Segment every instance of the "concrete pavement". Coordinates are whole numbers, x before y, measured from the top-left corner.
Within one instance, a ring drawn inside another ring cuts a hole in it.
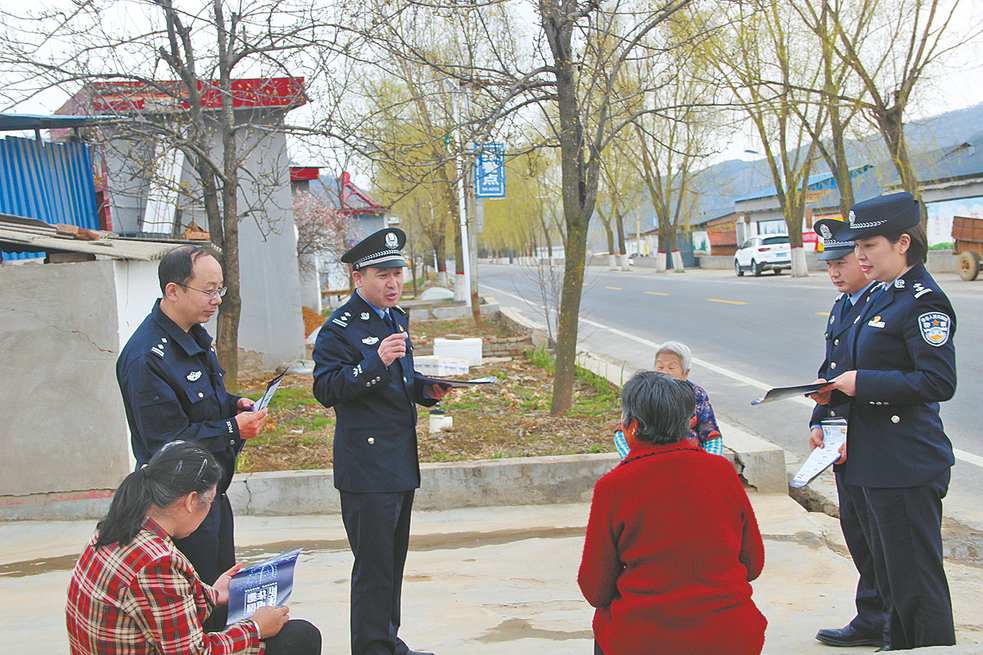
[[[404,583],[402,636],[413,648],[433,650],[439,655],[509,653],[513,655],[592,653],[591,610],[575,584],[593,481],[617,462],[616,455],[579,456],[424,465]],[[793,456],[759,437],[721,425],[737,469],[752,486],[749,492],[766,544],[765,572],[754,584],[754,600],[769,621],[764,654],[873,652],[873,647],[842,651],[821,645],[813,639],[817,629],[842,626],[854,616],[853,597],[856,576],[835,518],[805,510],[785,493],[785,466]],[[297,568],[291,615],[315,622],[324,636],[323,653],[348,653],[348,601],[351,559],[329,471],[239,476],[231,494],[236,512],[236,538],[239,556],[247,565],[296,547],[305,548]],[[95,521],[0,521],[0,635],[19,652],[68,654],[64,620],[65,592],[77,555],[94,530]],[[959,646],[925,649],[919,652],[983,654],[983,572],[977,564],[951,559],[947,561]],[[622,373],[596,357],[580,362],[618,384]],[[829,487],[816,482],[814,505],[830,505]]]
[[[510,653],[514,655],[592,653],[591,609],[582,597],[575,581],[590,504],[588,503],[500,506],[418,511],[414,513],[412,542],[404,582],[402,635],[411,647],[434,650],[438,655]],[[872,647],[837,652],[812,639],[818,628],[843,626],[853,615],[852,599],[855,576],[835,519],[819,513],[809,513],[785,494],[749,492],[767,546],[764,573],[754,584],[754,600],[769,621],[764,654],[870,652]],[[4,608],[0,621],[4,644],[18,651],[62,655],[68,652],[64,621],[65,590],[78,552],[95,527],[92,521],[30,521],[0,523],[0,594]],[[324,634],[324,653],[348,653],[348,601],[351,559],[340,516],[333,515],[237,516],[236,534],[240,557],[249,564],[295,547],[305,548],[296,570],[296,584],[290,604],[292,617],[312,620]],[[925,649],[924,653],[983,653],[983,579],[978,568],[950,562],[946,565],[954,600],[959,645],[951,648]]]

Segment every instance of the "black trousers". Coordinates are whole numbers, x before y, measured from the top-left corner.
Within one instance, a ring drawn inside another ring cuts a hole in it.
[[[358,493],[341,491],[342,516],[355,561],[352,572],[351,599],[351,642],[353,655],[405,655],[409,649],[399,637],[401,585],[408,546],[411,514],[414,490],[401,492],[383,493]]]
[[[206,584],[213,585],[219,576],[235,564],[234,525],[231,504],[226,494],[222,493],[216,496],[206,517],[198,529],[186,538],[174,540],[175,545],[190,561],[199,577]],[[214,611],[203,624],[206,631],[220,631],[224,629],[227,618],[227,606],[215,606]]]
[[[278,634],[264,641],[266,655],[321,655],[321,633],[315,626],[304,620],[289,620],[281,629]]]
[[[866,531],[875,567],[878,588],[889,609],[889,643],[892,650],[956,644],[950,594],[943,566],[943,548],[941,531],[942,501],[947,491],[950,475],[947,470],[930,483],[915,487],[885,488],[863,487],[868,516]]]
[[[857,585],[855,601],[857,614],[850,624],[857,630],[865,634],[878,635],[885,632],[887,612],[886,605],[878,592],[874,562],[864,528],[868,520],[866,501],[862,487],[845,484],[838,472],[835,477],[838,494],[840,523],[847,546],[860,577]]]

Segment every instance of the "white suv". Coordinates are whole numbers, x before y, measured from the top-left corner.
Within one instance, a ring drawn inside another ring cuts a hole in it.
[[[760,276],[763,271],[769,269],[774,271],[777,276],[783,269],[791,268],[791,249],[788,236],[783,234],[775,234],[771,235],[760,235],[749,237],[735,254],[734,265],[737,276],[743,276],[745,271],[750,271],[756,276]]]

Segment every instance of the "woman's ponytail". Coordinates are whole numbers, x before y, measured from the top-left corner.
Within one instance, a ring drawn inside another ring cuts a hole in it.
[[[142,527],[152,506],[166,508],[182,497],[194,491],[202,495],[217,484],[222,470],[209,452],[191,442],[175,441],[167,444],[155,454],[147,465],[129,474],[122,482],[115,493],[107,516],[97,524],[99,535],[95,544],[96,548],[118,542],[126,545],[135,537]]]

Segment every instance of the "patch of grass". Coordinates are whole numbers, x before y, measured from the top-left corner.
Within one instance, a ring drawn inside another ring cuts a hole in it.
[[[281,388],[277,390],[269,405],[270,411],[277,409],[291,408],[300,405],[320,405],[319,401],[313,396],[313,392],[311,388]],[[263,391],[259,391],[243,394],[243,396],[255,401],[261,398],[265,392],[265,388]]]
[[[555,355],[544,345],[542,345],[527,353],[531,364],[546,371],[551,377],[555,372]]]

